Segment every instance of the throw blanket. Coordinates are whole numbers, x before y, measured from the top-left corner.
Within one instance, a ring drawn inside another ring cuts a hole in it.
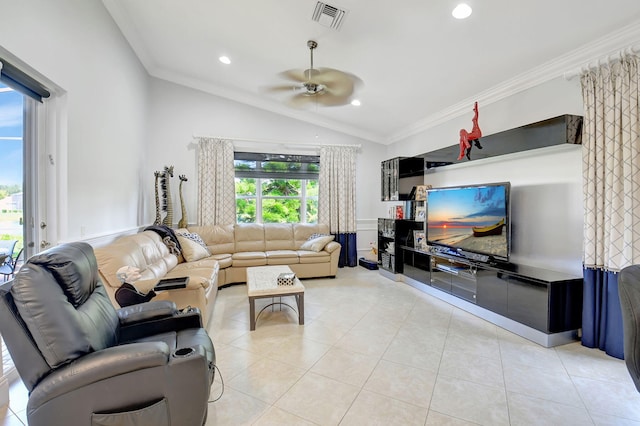
[[[145,228],[145,231],[148,230],[158,233],[169,250],[173,255],[179,256],[182,250],[181,246],[175,233],[171,228],[165,225],[152,225]]]

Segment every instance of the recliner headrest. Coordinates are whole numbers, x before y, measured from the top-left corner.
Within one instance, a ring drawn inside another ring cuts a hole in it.
[[[74,242],[52,248],[29,259],[29,263],[40,266],[47,270],[53,275],[72,305],[76,308],[84,303],[95,289],[98,282],[97,263],[92,247],[88,244],[83,242]]]
[[[96,260],[90,245],[82,242],[74,242],[52,248],[29,259],[18,272],[10,289],[16,308],[45,360],[52,368],[56,368],[87,353],[114,345],[117,341],[118,319],[114,308],[98,276]]]

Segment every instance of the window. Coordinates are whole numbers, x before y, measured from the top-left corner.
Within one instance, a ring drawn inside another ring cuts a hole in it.
[[[236,222],[241,223],[317,223],[318,205],[318,190],[319,156],[313,156],[252,153],[235,152]]]

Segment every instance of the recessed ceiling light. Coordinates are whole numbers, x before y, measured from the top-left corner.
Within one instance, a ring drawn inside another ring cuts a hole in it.
[[[351,101],[351,105],[356,106],[360,106],[361,104],[361,102],[359,100],[355,99]]]
[[[220,56],[219,59],[220,62],[224,64],[229,65],[231,62],[230,58],[226,56]]]
[[[463,19],[467,18],[471,15],[472,11],[471,7],[465,3],[460,3],[462,4],[457,5],[453,11],[452,10],[452,15],[457,19]]]

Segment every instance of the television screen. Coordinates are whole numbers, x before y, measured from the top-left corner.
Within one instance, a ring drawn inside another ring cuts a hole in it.
[[[427,191],[427,243],[431,246],[450,249],[455,254],[483,261],[499,260],[508,262],[510,251],[510,182],[431,189]]]

